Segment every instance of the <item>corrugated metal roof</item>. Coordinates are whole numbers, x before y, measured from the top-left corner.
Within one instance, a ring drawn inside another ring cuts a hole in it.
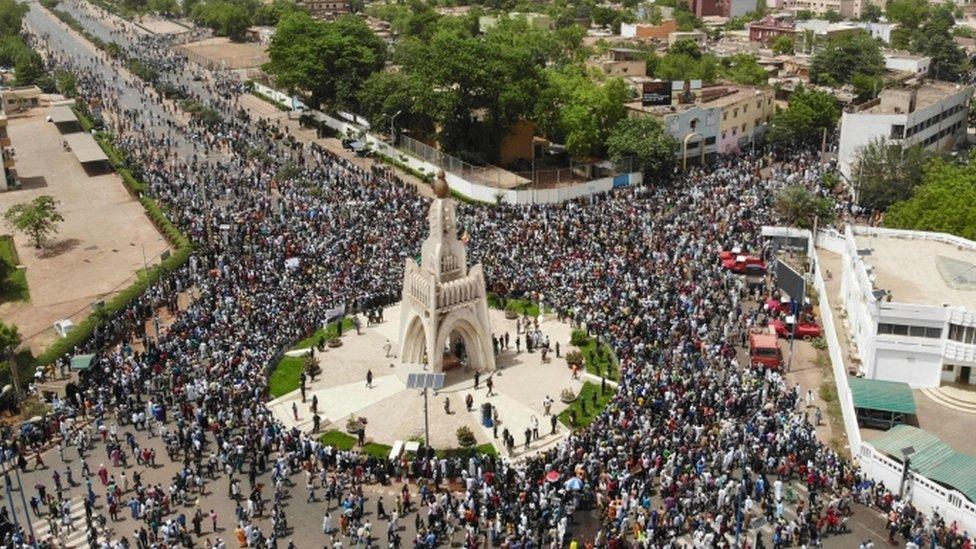
[[[909,385],[905,383],[849,377],[848,382],[852,393],[854,408],[860,408],[906,414],[916,414],[916,406],[913,394]]]
[[[911,447],[916,453],[941,442],[935,435],[909,425],[897,425],[870,442],[877,450],[899,460],[903,459],[902,449]]]
[[[914,450],[909,456],[911,469],[932,480],[959,491],[972,501],[976,502],[976,457],[958,453],[931,433],[908,425],[897,425],[874,440],[868,442],[880,452],[900,461],[904,459],[903,449],[910,447]]]
[[[955,454],[930,470],[926,475],[933,480],[954,488],[965,494],[972,501],[976,501],[976,457],[962,454]]]

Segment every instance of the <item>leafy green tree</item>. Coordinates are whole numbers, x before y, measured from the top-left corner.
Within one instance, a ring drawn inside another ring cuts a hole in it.
[[[197,23],[212,29],[217,33],[236,41],[243,40],[247,30],[252,24],[258,5],[256,0],[203,0],[193,5],[191,17]]]
[[[568,66],[558,70],[546,70],[546,82],[537,101],[533,118],[542,132],[552,140],[564,143],[568,151],[574,158],[583,159],[602,154],[608,132],[615,124],[626,116],[624,104],[631,96],[630,88],[619,78],[601,79],[599,75],[577,66]]]
[[[883,73],[884,61],[879,42],[866,33],[862,32],[856,32],[831,39],[824,48],[820,49],[811,60],[810,78],[812,83],[833,86],[850,83],[855,74],[861,74],[871,77],[879,76]]]
[[[14,348],[21,343],[21,336],[16,326],[12,324],[7,324],[0,321],[0,358],[6,359],[6,350],[12,347]]]
[[[823,19],[827,20],[827,21],[835,23],[843,20],[843,16],[835,10],[830,9],[826,11],[823,15]]]
[[[929,9],[929,3],[925,0],[889,0],[885,6],[885,11],[888,19],[900,24],[902,28],[910,31],[919,27],[923,21],[927,18]]]
[[[46,74],[43,59],[36,51],[28,51],[19,56],[14,65],[14,70],[15,80],[18,85],[27,85],[34,84]]]
[[[373,33],[362,19],[356,16],[344,16],[330,22],[316,21],[303,11],[288,12],[279,22],[276,33],[268,49],[269,61],[263,68],[280,85],[293,92],[301,92],[309,96],[315,106],[325,103],[352,108],[357,107],[359,90],[370,75],[384,66],[386,58],[386,47],[382,40]]]
[[[834,217],[833,203],[830,199],[816,196],[806,187],[802,185],[791,185],[780,190],[776,195],[774,201],[774,212],[788,225],[803,228],[812,228],[815,216],[821,223],[829,223]]]
[[[677,41],[672,46],[668,48],[668,54],[679,55],[684,55],[697,60],[701,59],[702,53],[697,43],[693,39],[685,38]]]
[[[668,179],[673,172],[675,163],[675,153],[678,147],[677,141],[667,133],[659,120],[649,116],[626,118],[617,123],[611,131],[607,141],[607,149],[612,159],[616,161],[629,157],[634,159],[641,169],[645,183],[656,179]]]
[[[178,0],[149,0],[147,4],[147,9],[152,12],[164,14],[176,14],[180,13],[180,6]]]
[[[869,3],[862,8],[861,20],[869,22],[878,22],[884,14],[883,10],[877,4]]]
[[[853,183],[857,191],[859,205],[872,210],[885,210],[894,203],[910,198],[915,188],[922,183],[928,154],[921,146],[903,148],[900,144],[878,140],[868,144],[860,150],[857,163],[853,171]]]
[[[814,18],[814,15],[812,11],[807,9],[801,9],[796,12],[796,20],[809,20]]]
[[[786,35],[780,35],[773,39],[770,44],[772,52],[776,55],[793,55],[795,50],[795,43],[793,37]]]
[[[951,31],[955,25],[952,5],[941,5],[936,7],[914,35],[911,44],[911,50],[916,53],[930,57],[932,61],[929,71],[929,75],[936,79],[948,81],[958,81],[964,72],[968,70],[968,63],[965,53],[955,42]]]
[[[437,122],[444,113],[444,106],[440,96],[436,91],[414,75],[408,75],[401,71],[378,71],[370,76],[364,83],[358,95],[361,110],[375,126],[386,129],[394,121],[397,130],[409,129],[425,135],[430,135],[435,131]]]
[[[29,10],[28,4],[18,2],[15,0],[0,0],[0,36],[12,36],[20,34],[23,18]]]
[[[707,83],[711,83],[716,80],[722,69],[721,65],[713,54],[703,54],[694,40],[682,39],[675,43],[664,56],[657,60],[652,74],[656,77],[665,80],[677,80],[700,79]]]
[[[77,92],[77,80],[73,73],[66,71],[59,71],[55,77],[58,91],[68,97],[74,97]]]
[[[722,60],[724,77],[738,84],[759,86],[767,83],[769,75],[759,64],[755,56],[750,54],[736,54]]]
[[[47,238],[57,232],[59,223],[65,220],[58,209],[59,201],[48,195],[40,195],[31,202],[17,204],[8,208],[4,215],[6,222],[14,229],[23,233],[29,237],[36,248],[41,248]]]
[[[929,231],[945,232],[966,238],[976,240],[976,159],[972,153],[967,162],[960,165],[943,159],[934,159],[928,164],[922,184],[915,188],[913,195],[910,199],[893,204],[886,213],[883,222],[887,227]]]
[[[772,118],[768,137],[771,143],[778,146],[787,146],[800,143],[815,143],[820,141],[824,129],[832,130],[835,126],[840,115],[840,110],[834,97],[825,92],[798,87],[792,94],[787,108],[775,114]]]
[[[278,22],[284,14],[292,12],[299,9],[293,0],[274,0],[273,2],[263,4],[256,9],[253,20],[254,25],[271,26],[276,26]]]

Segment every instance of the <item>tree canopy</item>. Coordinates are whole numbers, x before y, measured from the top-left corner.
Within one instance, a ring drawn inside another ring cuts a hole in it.
[[[275,79],[278,84],[289,90],[307,94],[315,105],[326,103],[351,108],[358,107],[359,94],[363,84],[370,75],[384,67],[386,59],[386,47],[382,40],[373,33],[362,19],[356,16],[344,16],[329,22],[315,20],[305,12],[288,12],[279,22],[276,33],[268,49],[269,61],[264,67],[265,71]]]
[[[930,66],[929,75],[934,78],[947,81],[957,81],[968,68],[968,62],[965,54],[961,48],[955,43],[952,32],[955,25],[955,19],[952,6],[943,4],[933,9],[930,15],[912,36],[910,43],[910,49],[915,53],[931,57],[932,61]]]
[[[247,30],[252,24],[255,14],[258,9],[258,0],[204,0],[194,4],[190,16],[198,24],[212,29],[218,34],[239,41],[244,38]]]
[[[774,201],[774,212],[788,225],[804,228],[811,228],[815,217],[819,219],[820,223],[829,223],[834,216],[833,203],[830,199],[815,195],[806,187],[802,185],[791,185],[780,190],[776,195]]]
[[[780,146],[798,143],[814,143],[820,141],[823,129],[832,130],[835,126],[840,115],[840,110],[834,97],[825,92],[798,87],[791,96],[788,107],[773,116],[770,125],[769,138],[772,143]]]
[[[792,36],[785,35],[779,35],[771,41],[770,46],[774,54],[779,55],[790,55],[794,54],[795,48],[795,42]]]
[[[853,182],[857,192],[859,205],[872,210],[885,210],[893,203],[910,198],[914,189],[922,182],[928,153],[920,146],[905,148],[896,143],[878,140],[870,143],[860,150],[858,160],[853,171]]]
[[[610,132],[607,142],[608,151],[612,159],[619,160],[632,156],[640,165],[645,181],[669,179],[674,169],[675,153],[679,143],[664,130],[662,123],[656,118],[648,116],[626,118],[617,123]]]
[[[945,232],[966,238],[976,240],[976,154],[971,154],[967,162],[960,164],[944,159],[934,159],[927,166],[922,184],[915,188],[911,199],[893,204],[884,216],[884,224],[888,227],[919,230]]]
[[[856,75],[873,78],[879,77],[883,73],[884,61],[879,41],[864,32],[854,32],[831,39],[824,48],[820,49],[812,58],[810,72],[810,82],[834,87],[853,82]]]
[[[49,195],[40,195],[31,202],[16,204],[7,209],[4,215],[5,219],[9,226],[27,235],[31,240],[35,247],[41,248],[48,237],[56,233],[58,229],[58,224],[65,221],[58,208],[59,202]]]

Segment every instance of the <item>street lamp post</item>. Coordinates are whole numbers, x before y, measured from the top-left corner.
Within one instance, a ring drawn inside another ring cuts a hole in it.
[[[399,109],[396,113],[391,116],[390,127],[390,135],[391,145],[395,140],[395,120],[403,111]]]

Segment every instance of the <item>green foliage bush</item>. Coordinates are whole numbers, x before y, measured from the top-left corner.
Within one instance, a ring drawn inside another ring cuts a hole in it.
[[[571,344],[575,346],[579,347],[586,344],[589,338],[585,330],[576,329],[572,331],[571,336]]]

